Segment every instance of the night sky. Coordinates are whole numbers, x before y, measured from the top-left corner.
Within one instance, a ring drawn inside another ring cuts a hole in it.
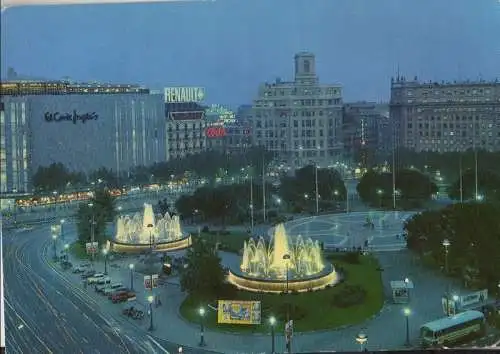
[[[8,67],[14,67],[19,74],[56,79],[66,76],[79,81],[97,80],[118,83],[139,83],[158,89],[168,86],[196,85],[207,88],[207,102],[234,105],[252,102],[260,83],[278,78],[293,79],[293,55],[300,51],[311,51],[317,55],[317,69],[322,83],[339,83],[344,85],[344,100],[388,100],[390,77],[396,75],[397,68],[408,77],[416,76],[424,80],[489,79],[500,78],[500,2],[496,0],[359,0],[218,0],[214,2],[163,3],[141,4],[32,7],[7,9],[2,15],[1,74],[5,75]]]

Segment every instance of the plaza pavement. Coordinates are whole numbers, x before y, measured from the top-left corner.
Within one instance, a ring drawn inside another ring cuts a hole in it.
[[[408,276],[413,282],[416,288],[411,292],[411,303],[412,314],[410,318],[410,334],[412,343],[417,345],[419,325],[443,316],[440,299],[450,281],[418,265],[410,253],[404,249],[396,252],[375,252],[384,271],[381,272],[386,296],[386,305],[376,317],[361,324],[333,331],[319,331],[314,333],[296,333],[293,340],[293,349],[295,352],[318,351],[318,350],[359,350],[358,344],[353,339],[361,331],[365,332],[369,338],[367,347],[369,350],[395,349],[403,347],[405,342],[405,318],[402,316],[402,306],[391,304],[390,280],[401,280]],[[185,296],[179,289],[178,279],[173,276],[168,283],[157,290],[157,291],[163,305],[153,310],[156,328],[152,335],[184,345],[196,347],[199,341],[199,325],[188,323],[180,318],[178,310]],[[270,352],[270,335],[229,334],[206,329],[205,336],[207,349],[225,353],[247,353]],[[129,285],[130,274],[128,268],[129,263],[139,261],[137,257],[131,259],[119,259],[111,261],[107,271],[114,280],[121,280],[124,285]],[[148,293],[143,290],[143,274],[134,273],[134,289],[136,289],[138,301],[144,303]],[[317,223],[311,223],[309,231],[315,231],[313,225],[343,223],[339,218],[331,219],[331,216],[315,217]],[[240,259],[236,255],[221,252],[222,264],[236,266]],[[96,294],[104,306],[110,306],[116,315],[120,316],[123,305],[104,305],[108,300]],[[374,236],[372,242],[376,244],[377,235],[381,236],[377,238],[383,239],[383,232],[377,229],[373,230],[374,235],[365,235],[366,237]],[[365,214],[351,215],[351,222],[359,223],[360,220],[364,220]],[[276,345],[278,349],[284,348],[283,335],[277,335]],[[388,234],[398,231],[395,225],[388,221],[386,225]],[[147,318],[138,323],[131,319],[145,330],[150,323]],[[81,286],[79,277],[68,273],[67,276],[74,278],[76,286]],[[293,225],[306,225],[303,220],[295,220],[295,224],[288,225],[293,232]],[[102,262],[96,262],[95,266],[99,269],[104,270]],[[451,284],[451,288],[459,290],[458,284]],[[344,229],[346,226],[342,224],[336,228]],[[88,292],[94,293],[92,288],[88,288]]]

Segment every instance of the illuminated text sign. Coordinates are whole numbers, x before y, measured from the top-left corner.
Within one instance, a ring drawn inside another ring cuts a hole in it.
[[[205,92],[204,88],[200,87],[172,87],[170,88],[165,88],[165,100],[167,103],[186,102],[199,102],[204,100],[205,96]]]
[[[226,131],[224,127],[222,126],[210,126],[212,127],[208,127],[205,132],[207,138],[220,138],[225,136],[226,135]]]
[[[71,113],[64,113],[56,112],[52,113],[47,111],[44,116],[46,122],[54,122],[69,121],[75,124],[79,121],[83,123],[90,120],[97,120],[99,116],[96,112],[86,113],[82,114],[78,114],[76,110]]]

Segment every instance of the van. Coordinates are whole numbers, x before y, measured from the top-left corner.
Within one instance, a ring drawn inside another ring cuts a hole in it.
[[[109,276],[105,276],[105,277],[98,279],[95,283],[98,285],[103,285],[110,284],[111,282],[111,278]]]
[[[97,273],[91,276],[92,277],[87,278],[87,283],[90,284],[96,283],[98,280],[105,277],[105,275],[101,273]]]
[[[122,288],[124,288],[122,283],[111,283],[105,290],[104,288],[103,294],[105,295],[109,295],[114,292],[121,289]]]

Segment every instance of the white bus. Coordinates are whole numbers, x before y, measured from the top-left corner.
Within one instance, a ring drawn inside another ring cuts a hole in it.
[[[485,330],[485,317],[483,313],[479,311],[471,310],[456,314],[456,315],[439,319],[425,324],[421,326],[421,342],[424,347],[433,346],[447,346],[452,343],[459,341],[469,336],[472,337],[476,335],[484,334]]]

